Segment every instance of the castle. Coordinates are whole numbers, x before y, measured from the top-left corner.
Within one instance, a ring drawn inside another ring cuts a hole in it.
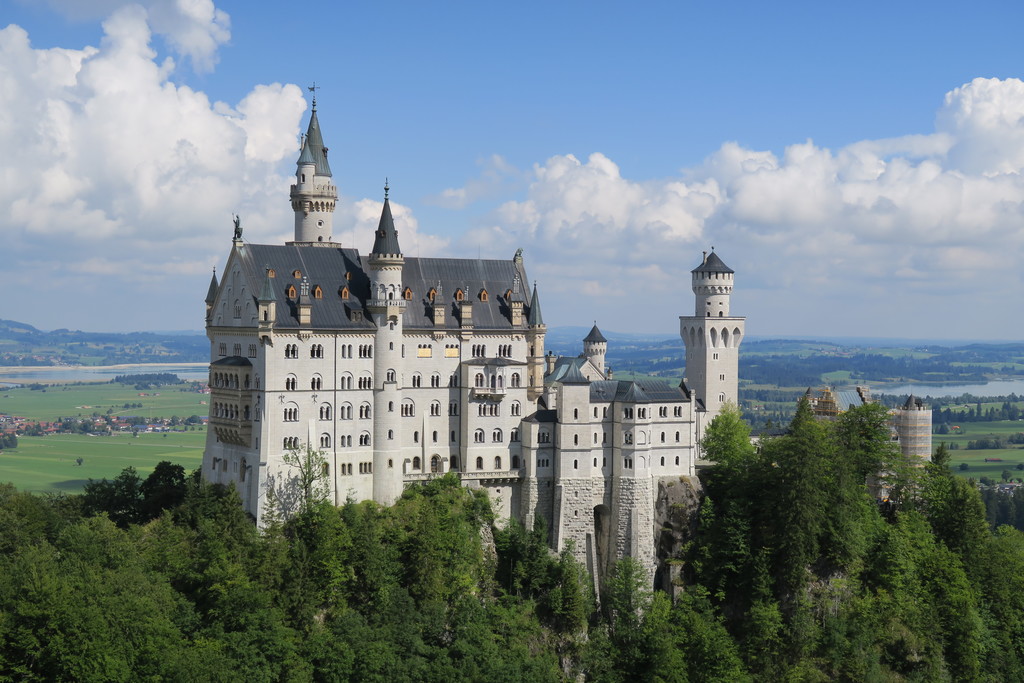
[[[692,272],[695,314],[679,319],[689,377],[677,387],[650,381],[615,380],[605,363],[607,341],[595,324],[577,357],[556,357],[545,352],[545,326],[536,283],[531,290],[521,250],[508,260],[407,257],[402,251],[385,188],[383,208],[369,255],[333,241],[332,220],[337,198],[314,102],[290,195],[295,217],[294,240],[278,246],[244,242],[237,218],[234,239],[220,281],[214,273],[206,300],[206,331],[211,343],[209,428],[202,470],[207,481],[235,485],[246,508],[260,524],[270,503],[287,504],[277,492],[299,475],[285,460],[287,453],[310,446],[325,455],[320,476],[333,503],[369,499],[390,505],[408,484],[456,471],[464,485],[486,489],[499,517],[520,519],[528,528],[543,518],[554,550],[571,546],[596,580],[620,557],[633,556],[652,572],[655,564],[655,498],[659,484],[694,475],[702,430],[726,402],[737,400],[738,349],[744,334],[744,319],[729,314],[734,273],[712,250]]]

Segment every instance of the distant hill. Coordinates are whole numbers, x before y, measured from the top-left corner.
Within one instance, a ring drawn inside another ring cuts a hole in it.
[[[62,329],[50,331],[42,331],[26,323],[0,319],[0,366],[109,365],[128,363],[187,362],[203,362],[208,360],[209,347],[206,337],[201,333],[153,333],[149,332],[109,333]]]

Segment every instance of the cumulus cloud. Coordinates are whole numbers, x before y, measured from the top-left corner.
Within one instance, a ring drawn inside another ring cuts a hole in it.
[[[174,52],[190,60],[197,71],[210,71],[217,62],[217,49],[230,39],[230,16],[215,6],[212,0],[91,0],[87,3],[80,0],[44,0],[47,5],[64,16],[77,21],[97,20],[108,17],[123,7],[137,7],[147,12],[149,24],[154,32],[163,37]]]
[[[291,211],[284,199],[289,179],[281,174],[282,160],[296,155],[300,121],[306,106],[301,89],[293,85],[258,85],[233,106],[171,81],[176,67],[170,58],[159,60],[151,44],[153,16],[143,6],[123,4],[103,22],[104,35],[98,47],[35,49],[23,28],[13,25],[0,29],[0,150],[0,227],[9,261],[0,278],[9,291],[41,292],[48,288],[80,296],[136,293],[158,299],[173,296],[174,280],[221,260],[232,231],[231,213],[241,213],[248,238],[258,239],[289,223]],[[196,17],[211,16],[202,2],[175,5]],[[85,280],[88,275],[106,275],[99,292]],[[218,216],[222,218],[223,241],[209,233]],[[31,296],[18,303],[32,313]],[[34,258],[41,248],[46,249],[48,261]],[[152,326],[159,326],[159,311],[154,308]],[[72,323],[89,328],[87,319]],[[83,307],[69,314],[83,316]]]
[[[698,166],[681,170],[678,177],[645,181],[624,179],[613,161],[598,153],[581,162],[574,155],[559,155],[535,166],[524,197],[501,205],[476,231],[475,238],[505,247],[526,246],[533,274],[547,275],[557,295],[547,300],[545,312],[574,294],[562,311],[564,321],[583,324],[606,309],[614,321],[622,305],[649,321],[670,319],[688,297],[687,272],[699,259],[700,251],[712,245],[739,271],[737,300],[760,304],[769,324],[759,328],[766,333],[796,333],[800,324],[814,327],[818,334],[852,334],[860,321],[893,325],[892,334],[903,336],[941,335],[945,317],[932,310],[928,324],[911,323],[904,313],[940,294],[964,316],[986,317],[976,302],[980,292],[994,291],[996,296],[1023,295],[1014,263],[1024,241],[1024,84],[1020,80],[977,79],[947,93],[931,133],[857,142],[833,151],[808,140],[787,146],[780,154],[725,142]],[[642,293],[674,291],[680,306],[666,307],[665,301]]]

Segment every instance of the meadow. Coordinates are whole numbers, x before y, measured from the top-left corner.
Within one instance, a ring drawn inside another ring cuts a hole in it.
[[[1017,465],[1024,462],[1024,446],[1012,444],[1002,449],[988,449],[966,450],[969,441],[995,437],[1000,437],[1005,441],[1012,435],[1024,432],[1024,420],[1011,421],[975,422],[961,424],[961,429],[955,430],[949,434],[933,434],[933,449],[943,442],[949,446],[956,445],[958,449],[950,451],[952,470],[962,476],[978,479],[984,476],[999,480],[1004,469],[1011,471],[1013,478],[1024,478],[1024,470],[1016,470]],[[962,462],[968,465],[966,470],[959,469]],[[994,459],[1001,459],[995,463],[990,461]]]
[[[190,390],[196,383],[166,385],[155,389],[137,390],[131,385],[108,383],[82,383],[63,385],[50,385],[38,390],[25,387],[0,389],[0,415],[24,417],[29,420],[55,421],[62,417],[88,417],[95,413],[100,415],[139,416],[148,418],[177,416],[184,418],[194,415],[204,416],[208,414],[207,396]],[[124,408],[125,404],[141,405],[141,407]]]
[[[125,467],[133,466],[144,479],[159,462],[165,460],[182,465],[188,473],[201,466],[206,431],[194,431],[154,433],[141,433],[134,437],[129,433],[118,433],[108,436],[96,436],[81,434],[62,434],[34,437],[19,437],[18,448],[0,451],[0,482],[12,482],[18,489],[39,492],[56,491],[79,493],[89,479],[115,478]],[[77,458],[82,458],[82,465],[77,464]]]

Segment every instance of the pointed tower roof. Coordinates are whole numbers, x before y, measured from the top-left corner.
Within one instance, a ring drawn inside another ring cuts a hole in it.
[[[397,233],[394,223],[390,207],[388,195],[389,187],[385,183],[385,196],[384,203],[371,254],[401,254]]]
[[[530,308],[528,318],[528,324],[532,327],[544,324],[541,312],[536,282],[534,283],[534,287],[530,304]]]
[[[573,363],[562,377],[558,381],[564,384],[590,384],[590,381],[582,373],[577,364]]]
[[[270,274],[270,270],[268,267],[266,273],[264,280],[258,299],[259,302],[268,302],[275,301],[276,299],[273,289]]]
[[[216,295],[219,288],[219,284],[216,275],[215,267],[214,269],[205,302],[210,305],[215,304]]]
[[[595,324],[592,329],[589,333],[583,340],[584,342],[595,343],[607,343],[607,339],[602,335],[595,322]]]
[[[327,159],[327,149],[324,145],[318,120],[315,102],[314,101],[310,120],[301,152],[297,164],[308,163],[315,163],[317,175],[330,177],[332,174]]]
[[[705,253],[704,261],[690,272],[694,273],[703,272],[735,273],[734,271],[725,264],[713,250],[710,254]]]

